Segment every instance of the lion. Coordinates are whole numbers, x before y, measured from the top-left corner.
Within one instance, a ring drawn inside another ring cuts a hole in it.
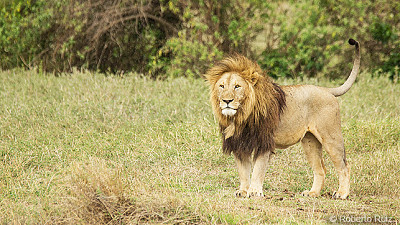
[[[218,120],[222,139],[222,148],[224,153],[229,154],[233,153],[238,170],[240,185],[235,195],[239,197],[264,197],[262,188],[267,167],[275,148],[284,149],[301,141],[307,159],[313,170],[314,177],[311,189],[303,192],[303,196],[318,197],[324,184],[326,172],[322,155],[322,148],[328,153],[338,173],[339,179],[339,189],[333,193],[333,198],[345,199],[349,196],[350,188],[350,170],[346,157],[339,110],[339,104],[336,97],[343,95],[350,89],[356,78],[360,67],[360,44],[351,38],[348,44],[355,45],[356,55],[350,75],[342,86],[334,88],[329,88],[310,85],[298,85],[280,86],[272,81],[261,69],[258,64],[240,55],[231,56],[217,63],[205,73],[205,77],[210,86],[210,98],[213,112]]]

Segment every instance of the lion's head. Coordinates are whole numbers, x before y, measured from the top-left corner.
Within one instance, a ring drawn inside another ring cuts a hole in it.
[[[280,114],[285,106],[285,94],[279,86],[272,82],[270,78],[265,75],[257,63],[251,61],[244,56],[236,55],[235,56],[224,59],[208,70],[205,76],[210,85],[211,93],[211,102],[214,114],[218,118],[223,139],[223,149],[225,153],[235,153],[240,159],[243,154],[250,154],[254,153],[254,159],[261,153],[267,151],[272,151],[275,145],[273,139],[273,135],[279,121]]]

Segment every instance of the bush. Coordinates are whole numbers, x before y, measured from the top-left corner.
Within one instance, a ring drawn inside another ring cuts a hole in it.
[[[59,57],[55,60],[48,59],[51,68],[57,69],[61,63],[66,61],[62,67],[62,70],[68,70],[74,67],[83,67],[92,70],[97,70],[103,72],[112,72],[135,71],[141,73],[146,72],[146,66],[151,57],[156,54],[158,49],[163,46],[168,38],[176,35],[180,23],[179,17],[169,10],[167,6],[170,1],[134,1],[126,0],[118,1],[96,0],[92,1],[80,0],[66,0],[69,2],[60,6],[60,10],[71,12],[68,14],[62,13],[56,18],[55,31],[56,40],[54,43],[57,47],[58,51],[53,53]],[[67,37],[64,30],[68,30]]]
[[[276,77],[281,76],[315,76],[319,74],[333,78],[347,76],[350,66],[349,59],[354,57],[353,48],[345,46],[349,38],[353,38],[359,41],[362,47],[363,69],[375,69],[384,66],[386,72],[394,73],[396,69],[396,55],[391,52],[399,52],[400,46],[399,36],[400,28],[400,15],[396,12],[400,11],[400,2],[390,0],[369,1],[327,0],[320,0],[318,1],[297,1],[289,3],[278,3],[277,10],[284,18],[279,19],[280,23],[270,23],[270,26],[275,26],[275,30],[280,30],[274,35],[279,37],[275,46],[267,47],[260,56],[259,61],[270,74]]]
[[[392,52],[400,52],[400,41],[398,37],[400,33],[400,14],[398,13],[400,9],[400,2],[393,0],[385,0],[369,1],[365,0],[359,1],[349,1],[341,0],[337,1],[329,0],[322,1],[322,3],[329,16],[330,21],[336,26],[340,26],[345,28],[342,36],[354,34],[355,38],[362,43],[363,53],[363,66],[375,70],[392,61],[391,57],[393,57]],[[395,71],[395,66],[390,68],[387,67],[388,71]]]
[[[173,0],[122,0],[118,1],[96,0],[61,0],[55,1],[33,0],[11,0],[1,4],[0,17],[0,68],[5,69],[22,66],[48,71],[58,72],[71,71],[74,67],[105,72],[119,73],[131,71],[148,74],[153,77],[175,77],[179,76],[198,77],[214,62],[227,55],[237,52],[258,61],[271,76],[278,77],[328,76],[334,78],[347,76],[355,50],[347,44],[347,39],[353,38],[361,42],[362,50],[362,64],[364,69],[387,73],[394,79],[398,73],[400,45],[400,2],[395,0],[359,1],[339,0],[287,1],[289,2],[253,0],[201,0],[195,1]]]
[[[48,29],[50,25],[49,18],[51,18],[52,14],[51,10],[45,8],[45,1],[39,0],[35,1],[25,0],[16,0],[12,1],[4,2],[0,12],[0,62],[1,68],[8,68],[25,66],[29,68],[40,63],[41,57],[45,52],[45,46],[48,39],[43,36],[44,32]]]
[[[149,65],[150,71],[155,77],[160,75],[176,77],[176,76],[199,77],[215,61],[221,59],[224,54],[230,54],[237,52],[249,56],[253,54],[250,45],[258,33],[262,28],[262,18],[265,14],[264,10],[259,10],[267,7],[269,5],[260,0],[247,1],[233,0],[225,0],[221,1],[215,0],[190,1],[178,0],[169,5],[171,11],[177,12],[180,16],[182,23],[181,29],[176,37],[171,37],[159,51],[158,55],[154,56]]]
[[[4,40],[0,45],[4,49],[1,54],[4,61],[1,65],[2,69],[21,65],[17,58],[24,58],[28,65],[41,66],[44,70],[58,72],[69,71],[76,67],[105,72],[131,71],[144,72],[148,61],[165,42],[167,38],[176,34],[180,23],[178,17],[163,6],[169,2],[157,1],[132,1],[126,0],[118,1],[96,0],[91,1],[79,0],[44,1],[38,0],[31,4],[29,1],[9,4],[2,9],[3,29],[0,34]],[[8,49],[12,41],[16,45],[12,49]],[[11,41],[5,41],[11,35]]]
[[[315,76],[326,67],[333,56],[339,54],[340,47],[346,39],[341,40],[336,34],[341,32],[340,28],[323,23],[324,13],[320,10],[318,5],[305,1],[304,2],[294,3],[288,8],[280,12],[287,18],[291,15],[290,19],[282,19],[278,26],[279,31],[276,35],[280,37],[276,46],[268,47],[262,52],[259,62],[269,73],[272,77],[292,77]]]
[[[149,72],[153,77],[164,76],[180,76],[199,77],[212,62],[221,58],[224,53],[239,52],[248,56],[252,54],[250,47],[252,41],[262,27],[258,21],[263,15],[263,9],[267,4],[262,1],[219,1],[215,0],[197,1],[169,0],[151,1],[133,1],[127,0],[117,1],[97,0],[91,1],[79,0],[46,1],[38,0],[31,4],[29,0],[5,5],[2,11],[2,25],[7,24],[3,29],[1,35],[4,40],[0,45],[4,49],[1,54],[2,58],[1,67],[5,69],[23,65],[30,67],[38,66],[44,70],[58,72],[69,71],[75,67],[106,72],[136,71],[140,73]],[[6,46],[13,46],[7,38],[11,36],[16,44],[11,50]],[[21,35],[20,29],[26,29],[25,38],[19,39]],[[26,6],[22,11],[18,11],[21,4]]]
[[[222,57],[223,53],[212,45],[194,40],[188,40],[183,33],[177,37],[170,38],[149,63],[149,73],[154,77],[178,77],[182,76],[186,77],[197,78],[203,73],[212,62]]]

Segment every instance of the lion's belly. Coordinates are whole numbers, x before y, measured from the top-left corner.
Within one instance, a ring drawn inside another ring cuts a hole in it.
[[[274,137],[275,143],[277,148],[286,148],[297,143],[303,138],[306,133],[308,129],[307,122],[306,124],[306,120],[301,114],[303,113],[296,112],[297,116],[292,114],[290,118],[282,118],[282,119],[274,135]]]
[[[276,148],[283,149],[284,149],[297,143],[303,138],[306,132],[306,129],[297,129],[295,130],[278,132],[276,133],[274,138],[276,146]]]
[[[280,122],[275,132],[274,137],[275,143],[277,148],[286,148],[299,142],[303,138],[306,133],[308,129],[307,116],[307,108],[302,101],[303,99],[297,96],[303,95],[295,92],[301,92],[303,88],[289,89],[287,87],[285,91],[287,95],[286,102],[286,107],[284,111],[281,115]]]

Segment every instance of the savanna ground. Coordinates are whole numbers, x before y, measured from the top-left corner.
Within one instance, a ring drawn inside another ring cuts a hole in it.
[[[266,175],[264,190],[266,197],[259,199],[235,198],[234,193],[240,184],[233,158],[222,154],[217,123],[214,119],[208,99],[208,87],[203,80],[189,79],[153,80],[132,74],[123,77],[99,75],[87,72],[77,72],[60,76],[38,74],[33,71],[0,71],[0,224],[107,224],[165,223],[208,224],[317,223],[328,223],[330,217],[345,216],[387,216],[393,222],[400,220],[400,86],[393,83],[386,78],[373,78],[369,73],[362,73],[351,90],[339,99],[341,107],[342,124],[348,160],[351,166],[351,194],[348,200],[332,200],[331,195],[338,185],[337,175],[328,156],[324,154],[328,172],[326,184],[321,197],[315,198],[302,197],[298,194],[312,186],[312,172],[299,145],[276,151]],[[278,80],[279,84],[309,83],[332,87],[340,85],[342,81],[333,82],[321,79],[293,80]]]

